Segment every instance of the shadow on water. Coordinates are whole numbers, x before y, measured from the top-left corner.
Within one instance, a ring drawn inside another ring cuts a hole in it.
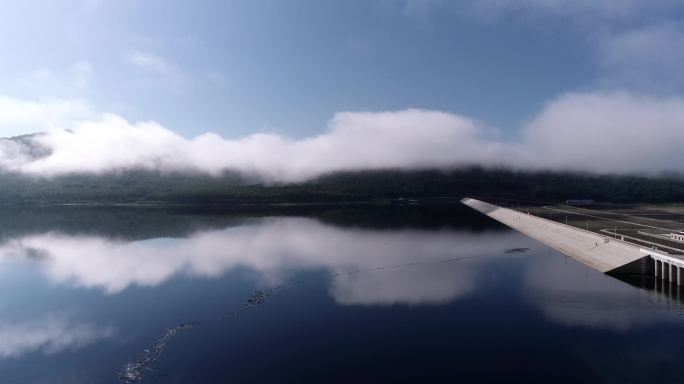
[[[615,278],[637,288],[652,292],[657,295],[657,297],[666,299],[672,302],[684,305],[684,285],[678,285],[674,282],[654,276],[640,275],[618,275],[612,276]]]

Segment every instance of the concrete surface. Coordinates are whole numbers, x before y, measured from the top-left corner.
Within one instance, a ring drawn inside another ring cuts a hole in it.
[[[637,261],[644,259],[643,248],[632,244],[595,233],[510,209],[501,207],[471,198],[462,199],[462,203],[526,235],[575,259],[603,273],[619,271],[621,267],[629,265],[638,265]],[[639,273],[638,269],[625,270],[626,273]],[[643,262],[641,269],[647,268]],[[640,273],[646,273],[643,269]]]

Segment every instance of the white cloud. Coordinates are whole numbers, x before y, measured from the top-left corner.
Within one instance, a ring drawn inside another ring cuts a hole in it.
[[[94,71],[93,67],[88,61],[82,61],[75,64],[70,68],[69,72],[71,76],[74,81],[76,87],[81,88],[86,88],[91,80],[92,75],[93,77]]]
[[[519,141],[503,142],[487,137],[489,128],[471,119],[451,113],[413,109],[389,112],[338,112],[330,122],[326,132],[313,137],[294,139],[275,134],[262,133],[230,140],[209,132],[189,140],[154,122],[132,123],[116,115],[95,113],[85,102],[53,100],[35,103],[5,98],[0,99],[0,128],[7,132],[18,127],[48,132],[30,139],[49,154],[37,158],[27,151],[32,148],[9,141],[0,141],[0,168],[40,175],[56,175],[74,172],[98,173],[139,168],[164,171],[173,170],[197,171],[214,174],[227,170],[235,170],[258,176],[270,181],[294,182],[306,180],[330,172],[351,170],[449,168],[472,165],[507,166],[515,168],[576,170],[612,173],[653,173],[681,169],[684,162],[684,98],[646,96],[623,91],[566,94],[548,103],[523,129]]]
[[[586,44],[589,55],[596,55],[595,62],[599,71],[598,84],[602,87],[617,87],[653,91],[665,91],[680,90],[684,82],[684,71],[681,66],[684,61],[684,27],[679,16],[684,9],[684,3],[675,0],[469,0],[454,2],[438,0],[388,0],[384,3],[402,10],[423,25],[429,24],[433,16],[447,14],[489,22],[509,22],[541,30],[545,33],[559,25],[566,32],[569,28],[578,42]]]
[[[0,137],[6,137],[38,132],[42,132],[71,127],[75,121],[92,118],[96,115],[91,105],[86,101],[79,99],[60,99],[54,98],[37,101],[30,101],[0,96]]]
[[[523,150],[533,153],[537,163],[549,168],[604,172],[627,173],[638,172],[651,173],[667,170],[682,170],[684,161],[684,98],[678,97],[663,98],[637,95],[625,92],[568,93],[551,102],[525,127],[522,145]]]
[[[510,14],[525,14],[536,17],[554,16],[571,17],[581,22],[581,19],[598,21],[599,20],[622,20],[642,16],[647,13],[653,13],[664,12],[680,6],[676,0],[574,0],[570,1],[564,0],[477,0],[469,2],[473,10],[479,15],[489,17],[498,17]]]
[[[490,19],[498,19],[507,17],[543,28],[548,30],[550,17],[562,19],[563,28],[571,27],[575,35],[585,42],[590,55],[595,55],[594,60],[598,70],[597,83],[602,88],[623,88],[651,92],[678,91],[684,84],[684,70],[682,66],[684,59],[684,27],[675,15],[684,10],[684,2],[672,0],[577,0],[573,1],[557,0],[486,0],[474,2],[475,13]]]
[[[165,82],[165,85],[170,86],[175,91],[180,91],[181,89],[188,81],[185,75],[178,65],[158,55],[149,52],[139,51],[129,52],[125,57],[126,61],[138,67],[143,70],[151,73],[157,76]]]
[[[110,327],[102,327],[79,321],[72,316],[61,314],[51,314],[40,318],[16,323],[0,321],[0,358],[15,358],[26,354],[40,351],[47,354],[52,354],[67,350],[80,348],[91,344],[95,342],[112,336],[114,330]]]
[[[608,36],[600,40],[598,52],[600,61],[608,81],[612,83],[633,85],[644,89],[664,90],[675,89],[684,83],[684,26],[680,23],[665,22],[620,32]]]
[[[133,124],[116,115],[104,115],[95,120],[75,123],[66,130],[56,130],[35,138],[35,142],[52,150],[49,156],[17,164],[17,160],[5,160],[5,168],[36,174],[58,174],[72,172],[103,172],[120,169],[143,168],[157,170],[196,170],[213,173],[229,170],[238,170],[276,181],[300,181],[333,171],[396,168],[447,167],[474,164],[499,164],[513,150],[505,145],[483,139],[485,129],[472,120],[449,113],[411,109],[406,111],[371,113],[338,113],[332,120],[327,132],[317,136],[296,140],[273,134],[255,134],[239,139],[231,140],[209,133],[190,139],[184,138],[153,122]]]
[[[647,16],[651,18],[666,18],[670,16],[669,12],[682,8],[682,4],[676,0],[524,0],[465,0],[459,1],[437,0],[386,0],[381,3],[414,18],[421,22],[426,22],[430,17],[444,12],[471,17],[484,21],[500,20],[510,18],[525,22],[536,21],[548,23],[548,17],[556,17],[570,21],[576,26],[592,28],[603,23],[623,23]]]
[[[129,62],[138,66],[143,69],[155,72],[162,75],[168,75],[175,71],[174,66],[161,57],[147,52],[136,51],[129,54],[126,57]]]
[[[74,64],[62,72],[56,72],[49,68],[45,67],[41,67],[22,77],[16,80],[21,87],[42,95],[56,97],[62,97],[66,96],[71,97],[81,94],[87,91],[91,84],[95,73],[94,69],[91,63],[87,61],[81,61]]]
[[[117,115],[102,115],[97,120],[77,122],[68,130],[56,130],[33,139],[37,143],[43,147],[52,149],[52,154],[23,164],[17,169],[34,174],[60,174],[72,172],[91,172],[96,173],[122,169],[142,168],[153,169],[191,169],[196,166],[185,151],[193,151],[191,142],[155,123],[145,123],[131,124]],[[206,172],[214,169],[200,169]]]

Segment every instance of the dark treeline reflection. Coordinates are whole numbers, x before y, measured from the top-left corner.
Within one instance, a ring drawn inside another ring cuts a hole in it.
[[[423,228],[428,229],[453,228],[467,228],[472,231],[493,230],[504,230],[503,226],[460,204],[456,203],[413,206],[377,206],[369,205],[347,206],[324,205],[320,206],[292,205],[288,206],[244,207],[95,207],[79,206],[9,207],[0,208],[0,239],[49,231],[57,231],[67,234],[91,234],[132,240],[161,237],[183,237],[198,231],[222,228],[237,225],[242,222],[265,217],[301,217],[314,218],[324,223],[342,227],[355,227],[373,229]]]

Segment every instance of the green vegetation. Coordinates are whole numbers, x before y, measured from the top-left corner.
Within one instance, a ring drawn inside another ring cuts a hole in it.
[[[83,174],[46,178],[33,177],[14,173],[0,174],[0,204],[60,204],[65,203],[150,204],[172,203],[177,204],[236,204],[350,202],[369,201],[391,203],[398,197],[428,199],[447,197],[456,198],[471,196],[483,198],[504,198],[553,202],[581,198],[614,203],[668,203],[684,201],[684,178],[677,175],[657,177],[593,175],[589,174],[542,172],[520,172],[498,169],[469,168],[449,171],[430,170],[418,171],[396,171],[392,170],[336,173],[307,182],[291,184],[270,184],[258,183],[234,173],[226,173],[217,177],[193,173],[162,173],[147,171],[131,171],[97,175]]]

